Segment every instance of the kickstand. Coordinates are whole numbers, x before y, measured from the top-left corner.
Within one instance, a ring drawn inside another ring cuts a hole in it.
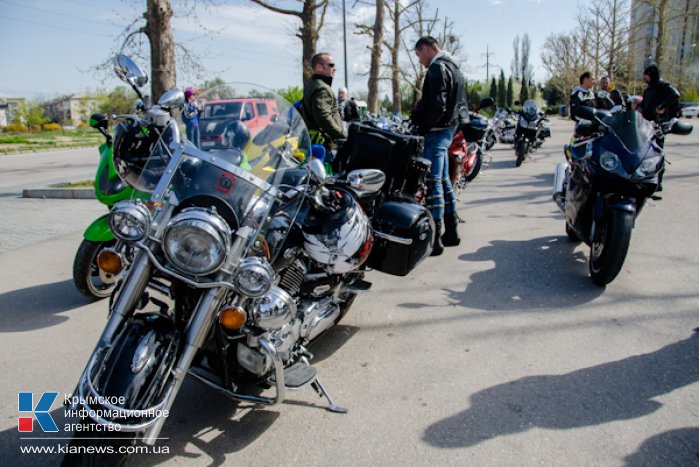
[[[327,410],[336,413],[347,413],[348,409],[342,407],[335,404],[335,403],[325,388],[317,377],[311,384],[315,391],[318,393],[319,397],[324,397],[327,399],[329,406],[328,404]],[[308,358],[302,356],[302,360],[307,364],[309,364]]]

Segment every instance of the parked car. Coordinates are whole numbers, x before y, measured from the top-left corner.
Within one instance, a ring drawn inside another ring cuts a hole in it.
[[[243,121],[248,129],[253,133],[262,129],[273,121],[273,117],[277,112],[275,101],[270,98],[234,98],[206,102],[202,110],[200,121],[200,144],[203,149],[224,148],[229,146],[227,129],[233,120]]]
[[[684,117],[689,118],[697,118],[699,114],[699,109],[698,104],[690,104],[692,105],[687,105],[682,107],[681,111],[681,115]]]

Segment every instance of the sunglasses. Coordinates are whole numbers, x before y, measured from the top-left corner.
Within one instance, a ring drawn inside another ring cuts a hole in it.
[[[335,68],[335,63],[324,63],[324,65],[330,68]]]

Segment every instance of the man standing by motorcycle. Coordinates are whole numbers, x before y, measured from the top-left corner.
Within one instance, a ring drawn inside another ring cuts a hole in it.
[[[419,135],[424,136],[424,151],[423,156],[431,161],[432,192],[427,198],[428,204],[436,224],[436,235],[432,255],[436,256],[441,254],[446,246],[456,246],[461,242],[457,230],[459,221],[456,210],[456,200],[449,177],[448,150],[457,124],[460,109],[467,111],[466,87],[458,66],[450,55],[442,51],[436,39],[430,36],[423,36],[416,42],[414,50],[420,62],[427,70],[422,89],[422,97],[413,110],[411,117]]]
[[[578,106],[583,106],[596,107],[596,97],[592,89],[595,82],[595,78],[589,70],[580,75],[579,81],[580,83],[578,86],[574,87],[570,96],[570,115],[573,120],[577,120],[573,115],[573,109]]]
[[[643,95],[642,108],[642,113],[645,119],[651,121],[664,122],[678,116],[679,109],[678,106],[680,95],[678,91],[669,83],[660,79],[660,72],[656,65],[650,65],[644,70],[643,79],[648,86]]]
[[[596,97],[596,107],[602,109],[609,110],[618,105],[622,105],[622,96],[620,92],[614,88],[614,87],[608,76],[602,76],[599,81],[599,90],[595,93]]]
[[[331,55],[327,53],[319,53],[312,57],[311,64],[313,75],[305,85],[302,103],[302,114],[308,128],[313,144],[323,144],[328,150],[337,148],[335,140],[346,137],[346,131],[339,112],[339,107],[331,86],[335,70],[335,64]]]

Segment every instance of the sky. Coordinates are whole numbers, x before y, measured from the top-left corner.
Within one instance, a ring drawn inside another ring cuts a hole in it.
[[[31,99],[46,99],[68,94],[87,92],[100,88],[110,90],[121,83],[109,73],[93,71],[95,66],[108,60],[120,46],[120,33],[145,11],[145,0],[0,0],[0,64],[0,93]],[[177,8],[173,24],[174,39],[201,57],[204,69],[199,70],[205,79],[222,78],[227,82],[244,81],[275,89],[301,85],[301,42],[293,33],[300,23],[297,18],[270,12],[246,0],[217,0],[218,6],[206,7],[199,2],[195,18],[181,14],[184,10]],[[541,65],[540,50],[548,33],[572,31],[577,4],[576,0],[427,0],[429,8],[438,10],[440,18],[448,17],[462,44],[462,70],[469,80],[483,80],[486,76],[486,50],[488,44],[491,77],[503,69],[508,77],[513,56],[513,38],[528,33],[531,40],[531,60],[536,81],[544,81],[547,76]],[[369,68],[369,38],[353,34],[353,24],[359,22],[370,24],[374,16],[374,7],[350,0],[346,0],[349,85],[351,95],[367,88],[366,72]],[[344,84],[342,21],[341,0],[333,0],[328,12],[317,50],[332,52],[337,66],[334,88]],[[182,88],[203,82],[191,72],[178,70],[178,85]],[[300,3],[290,0],[271,1],[279,6],[296,9]],[[381,90],[389,94],[388,83]]]

